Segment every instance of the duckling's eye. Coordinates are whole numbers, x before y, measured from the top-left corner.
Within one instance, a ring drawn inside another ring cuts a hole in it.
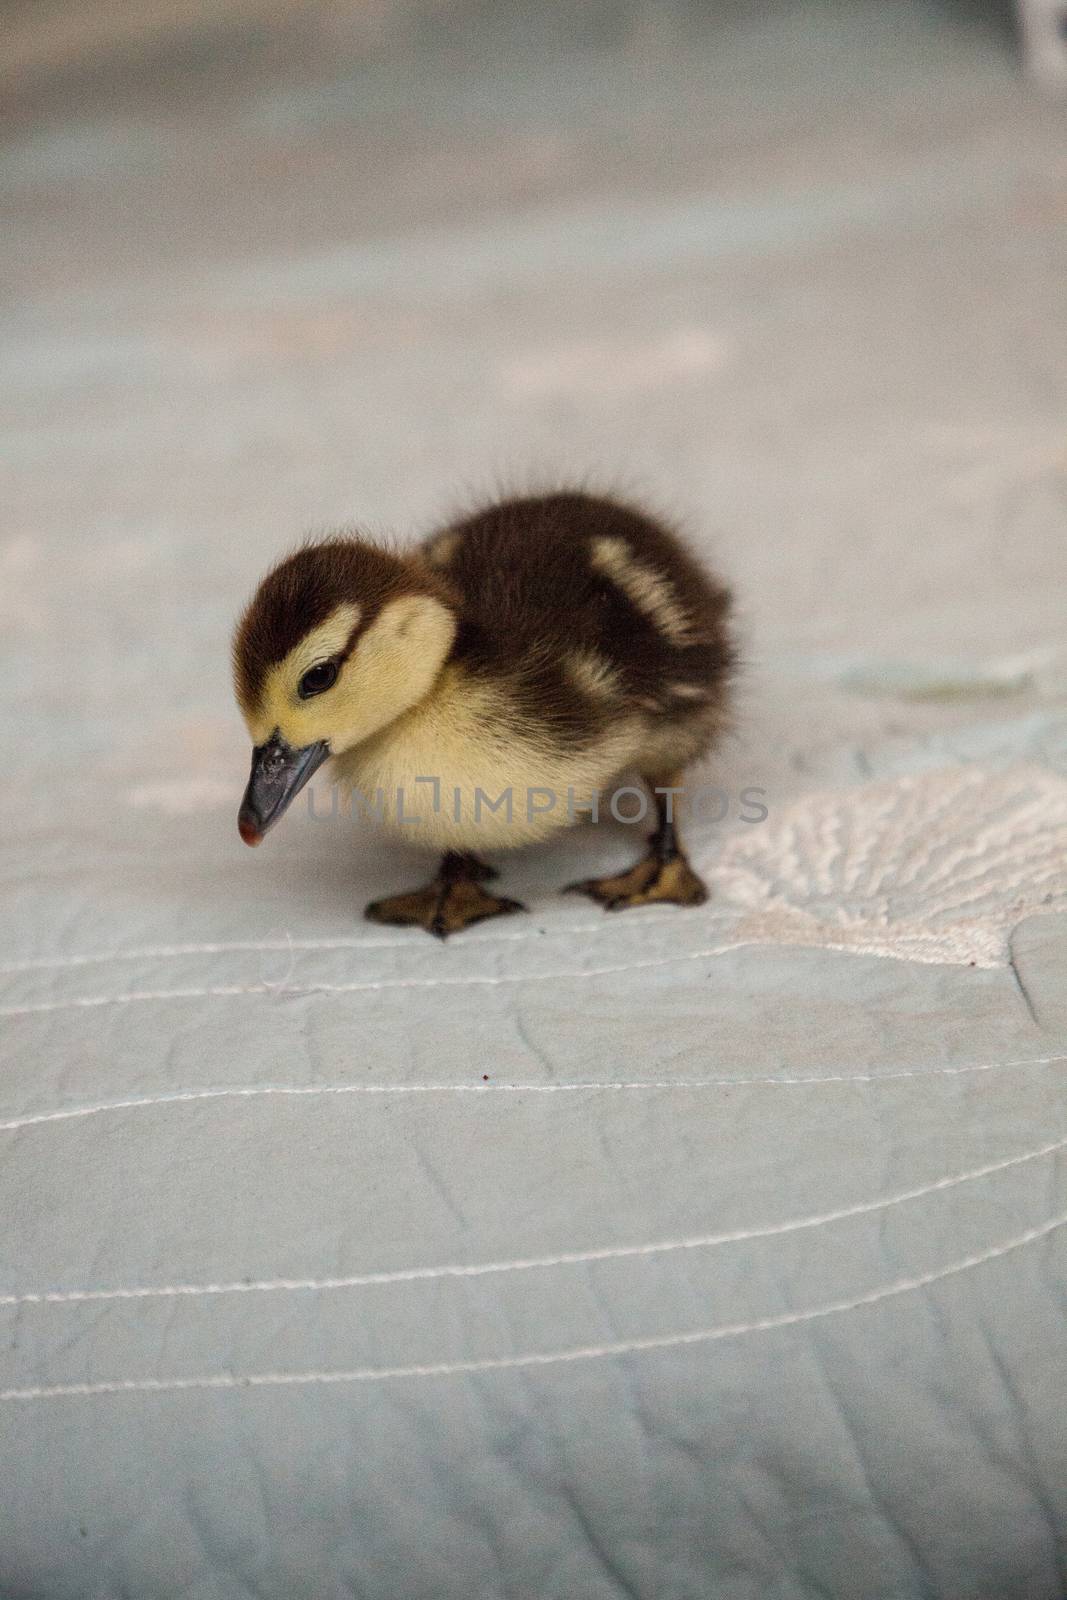
[[[339,673],[338,662],[328,661],[313,666],[303,675],[298,686],[298,694],[301,699],[307,699],[322,693],[332,687],[336,681]]]

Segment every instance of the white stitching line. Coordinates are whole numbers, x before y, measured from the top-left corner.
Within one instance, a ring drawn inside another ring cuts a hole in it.
[[[860,1309],[931,1285],[1000,1258],[1048,1236],[1067,1224],[1067,1211],[1003,1243],[968,1256],[943,1268],[895,1281],[850,1300],[838,1301],[801,1311],[784,1313],[744,1323],[726,1324],[695,1331],[513,1356],[405,1366],[295,1372],[264,1372],[242,1375],[228,1373],[168,1379],[127,1379],[0,1390],[0,1402],[21,1401],[127,1393],[153,1393],[367,1382],[407,1378],[442,1377],[553,1365],[696,1345],[793,1326]]]
[[[1062,1152],[1067,1146],[1067,1137],[1033,1150],[875,1200],[861,1202],[829,1212],[750,1229],[737,1230],[634,1245],[615,1246],[497,1262],[413,1268],[325,1278],[244,1280],[231,1282],[22,1293],[0,1295],[0,1307],[209,1296],[244,1293],[336,1290],[447,1278],[470,1278],[693,1250],[768,1238],[823,1227],[837,1222],[883,1211]]]
[[[677,952],[668,957],[590,968],[572,968],[561,971],[415,979],[380,980],[346,983],[308,982],[304,984],[267,983],[152,991],[132,991],[118,994],[81,997],[0,1008],[0,1017],[9,1018],[107,1006],[151,1002],[160,1003],[194,999],[278,995],[347,994],[401,990],[422,990],[446,987],[505,986],[510,984],[575,981],[674,966],[686,961],[703,960],[767,943],[762,937],[755,935],[693,951]],[[851,953],[851,946],[826,943],[823,947]],[[884,958],[908,960],[908,956],[879,952]]]
[[[544,1094],[597,1092],[640,1092],[725,1087],[777,1086],[868,1083],[940,1076],[954,1076],[1067,1063],[1067,1054],[1009,1061],[893,1070],[875,1073],[841,1073],[828,1075],[728,1077],[668,1080],[596,1081],[553,1083],[496,1083],[263,1085],[187,1091],[130,1098],[41,1113],[0,1121],[0,1132],[94,1116],[106,1113],[204,1101],[266,1097],[310,1097],[352,1095],[495,1094]]]
[[[283,984],[267,983],[153,991],[132,991],[115,995],[89,996],[0,1008],[0,1017],[15,1017],[116,1005],[210,998],[228,998],[264,995],[348,994],[392,990],[418,990],[445,987],[499,986],[527,982],[556,982],[588,979],[674,965],[682,961],[705,959],[759,941],[744,940],[734,943],[637,962],[600,967],[549,972],[418,979],[401,979],[346,983],[309,982],[305,984]]]
[[[61,970],[130,961],[226,954],[352,951],[376,951],[413,950],[415,940],[410,936],[406,939],[388,940],[338,938],[332,939],[297,939],[154,945],[71,956],[36,957],[0,964],[0,976],[41,970]],[[468,950],[496,944],[540,943],[543,937],[584,936],[618,929],[618,924],[606,917],[594,923],[584,924],[561,923],[538,933],[520,932],[488,934],[484,932],[469,934],[463,948]],[[700,912],[701,923],[737,921],[740,911]],[[649,922],[650,918],[642,917],[629,926]]]

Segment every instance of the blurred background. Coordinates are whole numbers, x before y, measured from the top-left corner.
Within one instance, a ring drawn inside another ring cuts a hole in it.
[[[1067,111],[1023,74],[1012,10],[977,0],[795,0],[791,3],[583,0],[557,7],[518,0],[176,1],[167,5],[41,0],[3,6],[8,110],[0,170],[4,214],[1,433],[5,477],[0,596],[8,725],[35,764],[33,815],[60,814],[90,777],[137,811],[217,815],[229,832],[248,754],[230,699],[227,651],[233,618],[269,562],[306,532],[348,523],[413,537],[481,493],[577,478],[642,496],[680,520],[737,585],[754,690],[745,777],[846,763],[901,713],[879,682],[910,696],[908,734],[944,724],[959,670],[965,691],[1061,696],[1067,544]]]

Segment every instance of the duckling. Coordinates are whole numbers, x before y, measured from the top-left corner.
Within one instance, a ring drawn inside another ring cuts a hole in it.
[[[418,926],[441,938],[484,919],[526,909],[485,887],[498,875],[475,851],[515,848],[541,840],[597,811],[598,798],[626,771],[638,773],[652,795],[656,822],[647,853],[629,870],[567,886],[612,911],[656,903],[698,906],[708,894],[682,849],[673,803],[685,768],[706,752],[726,725],[735,649],[730,628],[730,592],[698,563],[674,532],[637,507],[576,491],[508,499],[451,522],[409,552],[394,552],[358,537],[333,537],[298,549],[266,576],[238,624],[233,649],[236,698],[254,744],[251,773],[239,814],[240,837],[256,846],[323,762],[331,758],[337,778],[356,804],[397,837],[442,853],[439,869],[429,885],[371,902],[364,915],[378,923]]]

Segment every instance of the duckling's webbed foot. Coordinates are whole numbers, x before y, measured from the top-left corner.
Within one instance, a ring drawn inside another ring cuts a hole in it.
[[[612,911],[638,906],[661,903],[695,906],[704,903],[709,896],[706,886],[693,869],[680,845],[674,820],[668,816],[667,796],[656,794],[658,826],[650,837],[648,854],[626,872],[597,879],[587,879],[568,885],[566,892],[583,893]]]
[[[375,922],[392,925],[419,926],[441,939],[481,920],[526,909],[519,901],[489,893],[480,886],[497,876],[495,869],[472,855],[450,852],[443,857],[436,878],[426,887],[374,901],[365,908],[365,916]]]

